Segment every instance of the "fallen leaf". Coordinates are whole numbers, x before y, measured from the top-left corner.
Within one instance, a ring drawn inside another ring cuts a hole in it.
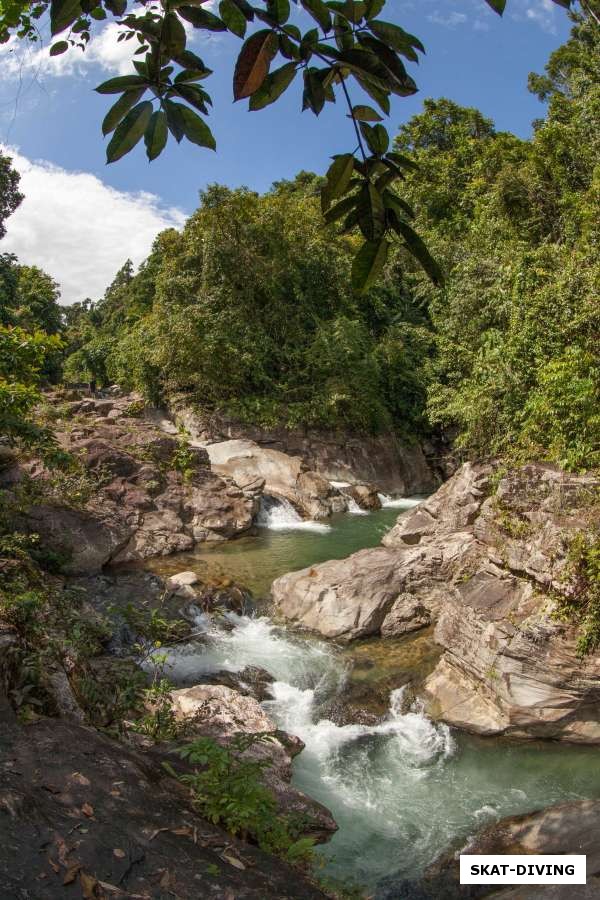
[[[84,900],[96,900],[96,894],[95,890],[99,883],[95,877],[80,870],[80,883]]]
[[[74,781],[79,784],[85,786],[90,786],[91,783],[89,779],[81,773],[75,772],[70,776],[70,780]]]
[[[169,888],[170,884],[170,875],[168,870],[165,870],[159,882],[160,887],[165,888]]]
[[[118,789],[114,789],[109,792],[111,796],[115,797],[119,797],[122,796],[120,791]]]
[[[84,803],[81,808],[82,813],[86,816],[89,817],[93,817],[94,813],[94,809],[90,804],[86,803]]]
[[[126,857],[126,852],[119,848],[115,848],[114,850],[113,848],[113,855],[118,858],[122,859]]]
[[[244,870],[246,867],[243,862],[235,857],[227,854],[223,854],[221,858],[226,861],[231,865],[239,869]]]
[[[60,866],[55,862],[51,859],[49,857],[48,861],[50,865],[57,875],[60,871]]]
[[[162,832],[163,832],[171,830],[167,827],[163,827],[157,829],[153,831],[149,837],[149,841],[152,841],[158,834]]]
[[[74,882],[81,867],[80,864],[73,864],[67,871],[63,879],[63,885],[67,885]]]

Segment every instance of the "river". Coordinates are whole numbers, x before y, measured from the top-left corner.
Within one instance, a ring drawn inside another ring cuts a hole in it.
[[[429,633],[397,641],[371,640],[344,648],[298,634],[271,619],[260,606],[255,617],[230,616],[227,629],[204,623],[211,632],[211,641],[186,645],[169,653],[173,677],[191,683],[211,669],[238,670],[249,664],[266,668],[275,679],[272,698],[263,704],[281,728],[299,736],[307,746],[294,762],[294,784],[330,808],[341,828],[328,845],[320,848],[327,874],[355,881],[371,890],[384,875],[417,878],[441,851],[498,818],[573,799],[600,797],[597,749],[541,742],[521,743],[463,735],[429,719],[416,702],[407,708],[404,684],[413,672],[419,677],[435,663],[435,649]],[[280,509],[265,517],[257,535],[214,547],[200,546],[193,554],[183,554],[161,561],[160,574],[191,569],[206,577],[228,577],[249,587],[257,597],[265,597],[274,578],[283,573],[379,544],[382,534],[393,524],[402,507],[388,507],[368,515],[342,515],[323,523],[299,523]],[[355,724],[337,725],[328,718],[333,700],[352,682],[355,686],[362,681],[368,690],[384,685],[386,714],[374,725]]]

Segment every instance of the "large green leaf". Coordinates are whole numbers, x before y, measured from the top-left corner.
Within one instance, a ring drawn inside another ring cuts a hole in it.
[[[277,24],[282,25],[286,23],[290,15],[290,5],[289,0],[267,0],[267,7],[268,13],[274,20]]]
[[[250,97],[249,106],[250,110],[255,111],[264,108],[277,100],[292,82],[296,74],[297,66],[296,62],[291,62],[284,65],[278,69],[267,75],[259,89]]]
[[[414,51],[414,47],[424,53],[425,49],[423,45],[419,39],[405,31],[401,27],[394,24],[378,20],[369,22],[369,26],[374,35],[390,46],[395,50],[403,54],[413,61],[418,61],[418,57]]]
[[[332,23],[330,11],[322,0],[301,0],[302,6],[307,10],[314,20],[318,22],[324,33],[330,32]]]
[[[324,216],[324,221],[328,224],[335,222],[355,208],[358,202],[358,194],[352,194],[352,195],[341,200],[327,211]]]
[[[231,0],[221,0],[219,7],[219,14],[227,26],[228,30],[239,37],[243,38],[245,34],[247,26],[247,20],[243,13],[236,3]]]
[[[358,105],[353,107],[352,112],[352,117],[358,121],[367,122],[381,122],[382,118],[372,107],[365,105]]]
[[[179,7],[178,12],[183,18],[197,28],[217,32],[224,31],[228,28],[221,19],[208,11],[187,5]]]
[[[103,121],[102,128],[102,132],[104,136],[113,131],[124,116],[140,99],[146,90],[145,86],[131,91],[126,91],[116,102],[108,112]]]
[[[216,151],[216,142],[210,129],[203,119],[192,110],[187,107],[180,106],[180,114],[183,130],[186,137],[192,142],[200,146],[206,147]]]
[[[332,200],[343,195],[349,186],[354,170],[355,162],[355,158],[353,154],[343,154],[335,156],[326,174],[326,184],[322,187],[321,200],[323,211],[328,208]]]
[[[82,12],[81,6],[79,0],[52,0],[50,10],[50,16],[51,34],[54,35],[65,29],[81,16]]]
[[[138,75],[129,75],[127,76],[119,76],[108,80],[95,88],[95,91],[101,94],[108,94],[119,93],[133,89],[137,89],[141,86],[147,86],[147,79]]]
[[[393,227],[397,234],[403,238],[409,251],[418,261],[434,283],[438,285],[442,285],[444,281],[443,274],[438,264],[433,258],[424,242],[421,238],[410,225],[397,216],[393,216]]]
[[[185,28],[176,14],[172,12],[168,12],[165,16],[162,29],[162,45],[169,58],[173,58],[179,55],[185,51],[186,39]]]
[[[506,4],[507,0],[485,0],[488,4],[493,10],[501,15],[503,14]]]
[[[50,47],[49,55],[52,57],[59,55],[65,52],[69,49],[69,43],[66,41],[58,41]]]
[[[234,73],[233,86],[234,100],[244,99],[254,93],[261,85],[268,73],[271,62],[277,51],[277,37],[270,29],[262,29],[249,37],[243,45],[237,60]]]
[[[121,158],[133,148],[141,138],[145,131],[152,115],[153,107],[151,101],[144,101],[134,106],[117,127],[113,136],[107,147],[107,162],[111,163]]]
[[[185,134],[181,112],[185,108],[182,104],[178,104],[166,98],[163,102],[164,110],[166,114],[168,128],[171,133],[177,142],[180,143]]]
[[[326,93],[320,75],[320,71],[314,67],[309,67],[304,69],[304,80],[303,103],[302,110],[311,109],[318,116],[322,110],[326,99]]]
[[[144,134],[144,138],[148,159],[151,161],[160,155],[166,144],[168,135],[166,112],[157,109],[152,115]]]
[[[366,241],[358,252],[353,261],[351,278],[354,289],[363,293],[378,277],[386,263],[389,247],[389,242],[383,238],[377,241]]]
[[[361,121],[360,129],[367,143],[371,153],[378,155],[382,155],[387,152],[389,145],[389,136],[385,127],[380,124],[372,126]]]
[[[185,100],[205,115],[208,114],[207,102],[211,100],[203,89],[196,85],[183,83],[174,84],[173,90],[176,94]]]

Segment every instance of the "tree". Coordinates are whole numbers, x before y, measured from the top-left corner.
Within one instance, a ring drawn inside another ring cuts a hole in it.
[[[340,94],[347,106],[355,145],[352,151],[334,157],[321,191],[322,207],[327,222],[340,222],[343,233],[358,229],[364,239],[355,256],[352,271],[353,287],[364,292],[383,270],[393,238],[413,254],[434,282],[442,282],[442,272],[410,224],[410,215],[389,187],[405,178],[411,165],[404,155],[390,148],[389,133],[381,123],[390,110],[390,96],[410,96],[418,89],[403,60],[414,64],[425,50],[420,40],[394,23],[379,18],[386,0],[300,0],[315,26],[303,32],[290,21],[290,0],[263,0],[254,7],[246,0],[220,0],[219,15],[202,8],[200,3],[165,2],[159,7],[143,0],[141,12],[126,0],[42,0],[34,3],[12,0],[0,19],[0,39],[7,40],[11,33],[35,39],[37,34],[35,23],[49,8],[52,35],[59,38],[49,50],[55,56],[73,47],[86,48],[92,21],[114,15],[123,29],[120,39],[133,41],[135,74],[111,78],[96,89],[103,95],[120,95],[103,120],[103,134],[113,134],[107,146],[107,162],[119,160],[143,139],[150,161],[160,155],[170,135],[178,142],[185,138],[205,148],[216,149],[215,140],[205,118],[213,101],[201,83],[211,74],[201,58],[187,48],[186,25],[207,32],[229,31],[244,41],[233,72],[233,100],[249,99],[249,109],[255,112],[278,100],[300,74],[303,82],[302,107],[317,115]],[[507,0],[485,0],[499,15],[503,13]],[[259,22],[259,28],[246,37],[249,25]],[[570,8],[571,0],[553,0],[565,8]],[[362,102],[365,96],[376,104],[377,109]],[[359,102],[350,95],[359,90]]]
[[[5,220],[15,211],[23,199],[23,195],[19,192],[18,187],[20,179],[20,175],[13,167],[10,158],[5,156],[0,153],[0,239],[5,236],[6,232],[4,224]]]

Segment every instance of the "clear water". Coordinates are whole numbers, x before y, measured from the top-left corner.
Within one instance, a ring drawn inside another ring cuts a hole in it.
[[[407,878],[417,877],[442,851],[498,818],[573,799],[600,797],[598,750],[554,744],[505,742],[462,735],[428,719],[418,708],[404,709],[402,688],[390,691],[388,713],[378,725],[335,725],[324,713],[327,703],[345,686],[360,655],[316,639],[307,639],[272,623],[267,617],[250,618],[231,615],[227,631],[203,620],[211,635],[208,642],[179,648],[170,655],[173,677],[189,680],[216,669],[240,670],[247,665],[263,666],[274,676],[273,698],[263,704],[279,726],[301,738],[307,746],[294,762],[294,784],[331,809],[340,827],[330,843],[320,848],[328,875],[352,879],[371,889],[384,876],[396,872]],[[402,647],[392,644],[394,654],[402,652]]]
[[[332,810],[340,828],[329,844],[319,849],[325,861],[325,872],[336,877],[352,878],[371,890],[383,876],[395,873],[407,878],[417,877],[445,849],[466,839],[479,828],[499,818],[574,799],[600,797],[600,773],[598,749],[546,743],[512,743],[460,734],[428,719],[418,707],[406,708],[402,685],[408,673],[418,678],[435,662],[429,633],[397,641],[371,640],[343,649],[274,624],[267,616],[250,618],[231,615],[227,630],[201,617],[197,626],[208,630],[207,640],[174,649],[169,658],[173,677],[191,683],[211,670],[241,670],[247,665],[262,666],[274,676],[273,697],[264,704],[279,726],[301,737],[307,746],[294,762],[294,784]],[[332,558],[342,558],[363,547],[376,546],[405,505],[385,508],[368,516],[344,515],[331,519],[327,530],[295,529],[293,522],[271,522],[258,535],[164,560],[151,566],[162,573],[194,568],[202,576],[230,578],[251,588],[257,597],[266,597],[272,580],[283,573]],[[390,686],[387,712],[377,725],[337,725],[327,717],[332,698],[340,697],[347,685],[365,683],[369,694],[382,684]]]
[[[392,507],[379,510],[368,515],[337,515],[324,522],[312,523],[300,520],[296,523],[284,518],[273,527],[259,527],[258,535],[216,544],[201,544],[192,552],[150,561],[152,570],[163,575],[189,569],[195,571],[203,578],[216,579],[231,579],[249,588],[256,598],[266,597],[274,580],[282,574],[334,558],[341,559],[365,547],[377,546],[385,533],[394,524],[402,508]]]

